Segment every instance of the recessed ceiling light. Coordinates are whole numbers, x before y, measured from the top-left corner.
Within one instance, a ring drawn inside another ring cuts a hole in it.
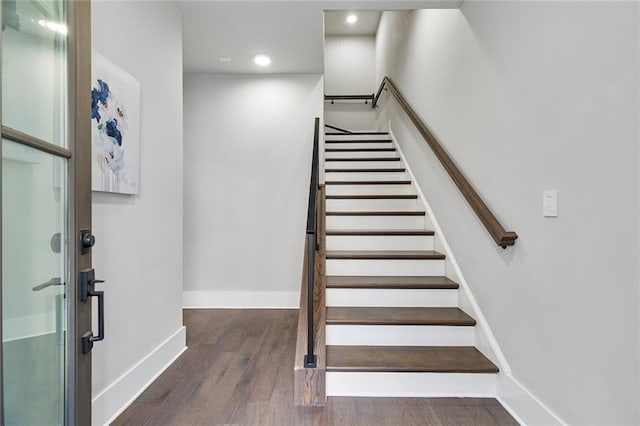
[[[223,56],[218,58],[220,62],[224,63],[228,63],[232,62],[232,59],[229,57]]]
[[[263,54],[259,54],[254,57],[254,61],[257,65],[262,66],[267,66],[271,64],[271,60],[269,56]]]
[[[346,22],[350,24],[355,24],[353,23],[357,22],[358,18],[355,14],[351,14],[347,16],[346,21]]]

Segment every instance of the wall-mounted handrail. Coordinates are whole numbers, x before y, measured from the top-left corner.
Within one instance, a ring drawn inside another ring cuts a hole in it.
[[[318,249],[317,240],[317,199],[319,187],[319,156],[318,152],[319,140],[319,118],[315,117],[312,161],[307,217],[306,233],[308,239],[307,248],[307,353],[304,357],[304,368],[315,368],[317,364],[317,357],[314,353],[314,324],[313,320],[314,310],[314,285],[315,263],[315,253]]]
[[[324,95],[325,101],[331,101],[332,105],[336,101],[362,100],[364,100],[366,105],[367,104],[374,101],[374,94],[370,94],[366,95]]]
[[[517,233],[512,231],[507,231],[477,192],[435,136],[402,95],[389,77],[385,76],[382,81],[372,103],[372,108],[376,107],[382,94],[383,89],[387,88],[391,93],[418,130],[432,150],[469,204],[497,244],[503,248],[514,245],[515,241],[518,237]]]

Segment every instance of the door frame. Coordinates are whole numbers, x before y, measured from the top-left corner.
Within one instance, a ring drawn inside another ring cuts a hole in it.
[[[70,145],[73,155],[70,165],[70,194],[72,194],[70,214],[70,236],[76,238],[70,238],[71,271],[74,278],[69,305],[69,321],[71,332],[68,338],[68,413],[69,425],[91,425],[92,367],[92,353],[82,354],[81,336],[92,329],[92,298],[84,302],[79,301],[80,271],[92,267],[91,249],[81,253],[81,230],[86,229],[91,230],[92,205],[91,200],[91,96],[91,0],[67,0],[68,8],[69,35],[68,68],[70,72],[69,80],[72,84],[69,96],[70,104]]]
[[[91,109],[91,0],[66,0],[68,33],[67,37],[68,123],[68,149],[56,146],[5,127],[0,127],[0,136],[60,157],[68,158],[68,230],[69,278],[67,285],[67,369],[66,382],[67,404],[65,416],[66,424],[72,426],[91,425],[91,403],[92,399],[91,378],[91,352],[82,354],[81,336],[92,329],[92,299],[81,303],[79,295],[80,271],[91,267],[91,249],[81,252],[81,230],[91,230],[91,121],[89,113]],[[3,345],[0,344],[0,426],[4,425]],[[2,262],[0,262],[0,317],[2,312]],[[0,86],[0,124],[2,119],[1,84]],[[2,34],[0,30],[0,62],[2,58]],[[0,212],[2,212],[2,185],[0,185]],[[0,184],[2,181],[2,164],[0,160]],[[2,224],[0,220],[0,241],[2,241]],[[0,342],[2,341],[2,327],[0,327]],[[0,66],[0,83],[2,80],[2,70]],[[2,156],[2,146],[0,142],[0,159]],[[3,12],[0,1],[0,18]]]

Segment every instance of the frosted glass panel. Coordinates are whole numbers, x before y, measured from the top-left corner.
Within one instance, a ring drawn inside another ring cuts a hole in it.
[[[68,223],[67,200],[67,160],[10,141],[2,140],[2,306],[4,406],[5,425],[64,425],[65,405],[66,347],[66,283],[68,279],[68,257],[66,236]]]
[[[66,97],[67,89],[67,31],[65,2],[34,0],[6,0],[1,3],[3,8],[2,31],[2,124],[59,146],[67,147],[66,128],[67,101]]]

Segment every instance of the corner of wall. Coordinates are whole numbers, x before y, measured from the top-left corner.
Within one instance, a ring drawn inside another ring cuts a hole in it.
[[[506,410],[522,425],[538,425],[542,426],[555,425],[565,425],[567,424],[548,407],[519,382],[513,376],[510,372],[499,373],[498,380],[498,393],[497,398]]]

